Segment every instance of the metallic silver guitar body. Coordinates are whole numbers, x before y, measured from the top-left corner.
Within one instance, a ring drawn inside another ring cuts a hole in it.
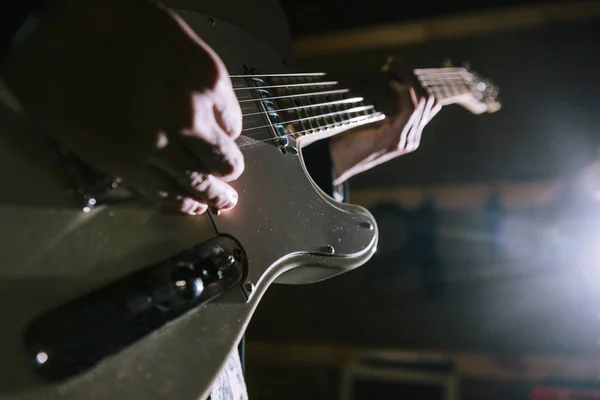
[[[364,264],[376,250],[377,228],[373,217],[361,207],[338,203],[321,192],[308,176],[302,162],[302,155],[284,154],[270,142],[258,142],[254,138],[240,137],[240,145],[246,158],[246,172],[234,185],[240,194],[240,202],[234,210],[214,217],[214,226],[207,216],[196,218],[173,216],[133,203],[99,207],[88,214],[71,207],[69,195],[64,190],[65,170],[46,138],[27,130],[3,107],[0,111],[0,177],[4,185],[0,191],[0,241],[2,266],[0,270],[0,314],[3,320],[0,335],[0,399],[159,399],[197,400],[204,398],[228,354],[235,348],[263,294],[273,282],[300,284],[318,281]],[[227,234],[236,238],[246,251],[249,267],[244,283],[211,302],[191,311],[123,351],[104,360],[87,372],[61,383],[49,384],[36,376],[22,350],[23,328],[38,314],[117,279],[146,265],[156,263],[219,234]],[[231,74],[244,74],[243,64],[265,72],[282,72],[281,58],[260,41],[224,21],[210,22],[208,16],[181,10],[181,15],[225,61]],[[305,146],[322,136],[300,138],[298,147]],[[262,137],[272,137],[271,129],[262,129]]]

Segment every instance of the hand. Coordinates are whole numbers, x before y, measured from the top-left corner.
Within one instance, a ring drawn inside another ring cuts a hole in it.
[[[382,69],[389,85],[391,108],[392,112],[381,126],[381,137],[388,141],[388,150],[397,156],[416,150],[419,146],[422,132],[425,125],[441,110],[441,105],[437,104],[435,97],[425,90],[413,74],[411,70],[395,58],[389,58]]]
[[[375,96],[379,98],[384,97],[380,103],[387,117],[377,125],[365,125],[333,137],[330,143],[330,151],[335,173],[334,184],[340,184],[356,174],[363,172],[408,152],[416,150],[419,145],[422,131],[425,126],[442,107],[434,99],[419,83],[410,70],[397,60],[390,58],[384,66],[383,71],[384,76],[370,89],[377,92]]]
[[[202,213],[209,207],[226,211],[236,205],[238,194],[226,183],[239,177],[244,168],[243,156],[234,141],[241,131],[242,119],[241,112],[226,69],[219,57],[178,17],[146,0],[54,0],[30,36],[10,55],[2,69],[2,76],[19,100],[26,115],[43,130],[55,138],[61,145],[101,171],[119,179],[141,193],[172,209],[193,215]]]

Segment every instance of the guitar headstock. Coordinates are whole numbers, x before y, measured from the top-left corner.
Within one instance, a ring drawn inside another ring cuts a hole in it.
[[[501,104],[498,98],[499,88],[491,81],[483,77],[471,70],[469,64],[465,64],[463,67],[465,71],[465,81],[470,90],[469,98],[456,103],[466,108],[470,111],[476,114],[480,114],[485,112],[490,113],[496,112],[501,109]]]
[[[435,96],[441,105],[457,104],[475,114],[489,113],[493,113],[497,111],[501,108],[501,104],[498,98],[499,88],[491,81],[487,79],[470,69],[470,65],[466,64],[462,67],[457,67],[447,66],[443,68],[419,69],[413,71],[421,84],[427,91]]]

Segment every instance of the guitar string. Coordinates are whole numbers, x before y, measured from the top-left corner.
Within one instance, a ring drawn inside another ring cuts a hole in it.
[[[274,74],[236,74],[228,76],[231,78],[244,78],[279,77],[305,77],[324,76],[327,74],[323,72],[316,72],[312,73],[296,73]],[[464,73],[471,74],[465,68],[461,67],[446,67],[442,68],[432,68],[416,69],[412,71],[419,74],[428,73],[432,73],[436,74],[443,73]]]
[[[448,86],[453,85],[459,82],[466,85],[468,84],[470,79],[466,79],[465,74],[449,74],[448,76],[434,75],[419,75],[417,78],[421,84],[429,86]],[[253,91],[258,91],[266,89],[279,88],[300,88],[320,86],[335,86],[340,82],[334,81],[326,81],[324,82],[294,83],[263,86],[235,86],[232,90],[239,92],[243,90]],[[244,101],[265,100],[269,100],[267,99],[250,99]],[[306,96],[311,94],[302,94]],[[473,78],[470,75],[469,78]]]
[[[320,95],[335,94],[343,94],[351,91],[348,89],[336,89],[338,90],[333,90],[317,92],[302,93],[289,95],[285,96],[276,96],[258,99],[250,99],[238,100],[239,103],[253,102],[258,101],[274,100],[281,99],[285,99],[299,97],[303,97]]]
[[[354,97],[345,99],[327,102],[306,105],[294,107],[280,109],[276,109],[269,111],[261,111],[241,115],[244,117],[267,114],[275,112],[289,111],[293,111],[301,109],[321,107],[325,106],[334,105],[349,104],[356,103],[364,101],[364,98],[360,97]]]
[[[257,90],[274,88],[297,87],[327,86],[338,84],[340,82],[334,81],[324,81],[322,82],[292,83],[288,84],[282,84],[267,86],[243,86],[239,85],[233,87],[234,91],[245,90]],[[426,80],[433,81],[442,81],[440,82],[456,81],[460,80],[465,81],[465,74],[454,74],[448,74],[448,76],[434,75],[419,75],[417,76],[420,81]]]
[[[323,125],[319,128],[307,129],[275,137],[272,137],[265,139],[253,141],[254,142],[246,144],[238,146],[241,148],[251,146],[260,143],[272,141],[275,141],[282,138],[286,138],[295,135],[303,135],[315,131],[320,132],[324,130],[323,128],[328,128],[326,130],[330,128],[337,128],[342,127],[348,125],[356,125],[361,122],[366,122],[373,120],[374,122],[380,117],[384,117],[384,113],[378,112],[377,113],[356,117],[353,118],[344,122]]]
[[[347,89],[337,89],[339,90],[327,91],[322,91],[302,93],[284,96],[279,96],[264,98],[256,98],[237,100],[241,103],[256,102],[261,102],[267,100],[280,99],[298,97],[315,96],[319,95],[334,94],[340,94],[347,93],[351,90]],[[436,81],[430,82],[423,82],[427,86],[446,86],[457,83],[453,81],[461,81],[461,78],[454,78],[452,79],[444,79],[444,82],[440,83]],[[260,87],[246,87],[243,89],[252,90],[260,90],[264,88]],[[296,85],[280,85],[280,87],[290,87]],[[310,86],[308,85],[300,84],[295,86]],[[253,113],[251,114],[246,114],[243,116],[250,115],[254,115],[258,113]],[[290,110],[294,108],[285,109],[285,110]],[[277,109],[272,111],[278,111]]]
[[[323,130],[323,128],[336,128],[348,125],[353,125],[362,122],[368,123],[368,121],[375,120],[379,117],[384,117],[384,114],[380,112],[373,113],[375,114],[364,115],[351,118],[342,122],[337,122],[330,124],[321,125],[317,128],[305,129],[301,131],[292,132],[285,135],[280,135],[257,141],[244,145],[239,146],[241,147],[245,147],[263,142],[273,141],[294,135],[299,135],[315,131],[319,132]],[[357,107],[339,112],[319,115],[286,122],[277,123],[276,125],[281,125],[293,122],[297,122],[303,120],[308,120],[322,118],[328,116],[346,113],[364,111],[375,108],[371,105],[367,106]],[[274,125],[272,124],[262,126],[253,128],[250,129],[267,128],[271,127]],[[249,137],[246,133],[244,136]]]
[[[415,75],[417,75],[422,84],[430,89],[433,86],[448,86],[460,80],[464,82],[465,74],[472,75],[462,68],[450,69],[444,68],[442,69],[428,69],[414,70]],[[272,100],[288,98],[314,96],[330,94],[338,94],[349,93],[348,89],[315,92],[302,93],[284,96],[276,96],[259,99],[248,99],[238,100],[240,104],[250,102],[262,102],[268,100]],[[359,112],[374,108],[371,106],[365,106],[363,107],[357,107],[340,111],[276,123],[283,125],[297,122],[306,121],[354,112]],[[258,87],[247,86],[236,88],[239,90],[258,90],[271,88],[288,87],[302,87],[336,85],[338,82],[334,81],[327,82],[314,82],[295,84],[286,84]],[[300,109],[320,107],[328,105],[340,104],[344,104],[343,101],[330,102],[275,110],[248,113],[250,114],[243,114],[243,117],[266,114],[281,111],[295,111]],[[233,75],[229,78],[281,77],[293,77],[322,76],[327,75],[324,73],[300,73],[296,74],[277,74],[255,75]],[[270,127],[274,124],[267,124],[269,125],[255,126],[241,130],[245,132],[257,129]],[[427,77],[430,82],[425,81],[426,76]],[[335,124],[341,124],[344,122],[338,122]],[[248,132],[244,136],[249,136]]]
[[[299,87],[322,86],[331,86],[340,83],[336,81],[325,81],[323,82],[297,83],[293,84],[283,84],[267,86],[242,86],[234,87],[234,91],[245,90],[258,90],[263,89],[282,88],[286,88],[290,87],[292,88]]]
[[[277,96],[265,98],[257,98],[237,100],[240,103],[257,102],[261,102],[266,100],[270,100],[283,99],[297,97],[303,97],[320,95],[333,94],[342,94],[347,93],[351,90],[347,89],[339,89],[335,90],[315,92],[300,93],[291,95],[283,96]],[[443,83],[438,80],[425,81],[421,80],[422,84],[429,86],[448,86],[456,83],[459,81],[464,81],[464,79],[460,77],[449,79],[445,77]],[[262,87],[245,87],[244,89],[257,91],[263,89]],[[294,86],[292,85],[280,85],[283,87]],[[297,86],[310,86],[308,85],[301,84]]]
[[[240,78],[273,77],[306,77],[325,76],[327,73],[319,72],[315,72],[313,73],[300,73],[278,74],[249,74],[231,75],[228,77],[233,78]]]
[[[291,120],[279,122],[272,124],[268,124],[266,125],[249,128],[242,130],[242,133],[251,130],[270,127],[273,125],[286,125],[292,123],[314,119],[323,118],[330,116],[340,115],[346,113],[355,113],[370,110],[375,107],[372,105],[368,105],[366,106],[356,107],[349,109],[336,112],[329,113],[323,114]],[[249,136],[247,133],[245,136]]]
[[[261,134],[262,132],[247,132],[250,130],[260,129],[273,127],[275,125],[285,125],[299,122],[315,120],[321,118],[331,117],[332,116],[365,111],[371,110],[375,107],[369,104],[368,106],[358,107],[333,113],[329,113],[306,117],[288,121],[258,126],[241,130],[245,137],[251,138],[255,135]],[[320,125],[315,128],[304,129],[304,130],[291,133],[291,135],[295,134],[299,134],[316,130],[319,130],[323,128],[336,127],[344,126],[357,118],[362,119],[375,115],[374,113],[369,115],[363,115],[347,119],[343,121],[339,121],[329,124]],[[278,138],[268,138],[267,140],[275,140]],[[285,136],[277,136],[281,138]]]
[[[321,131],[326,130],[330,128],[337,128],[342,127],[348,125],[354,125],[358,126],[363,125],[369,123],[378,121],[385,117],[384,113],[377,112],[372,114],[355,117],[350,119],[343,122],[338,122],[331,124],[322,125],[317,128],[306,129],[301,131],[298,131],[275,137],[271,137],[266,139],[255,141],[251,143],[246,144],[238,146],[241,148],[250,146],[265,142],[274,141],[283,138],[295,135],[300,135],[308,133],[316,133],[311,131],[323,132]]]
[[[368,106],[360,107],[356,107],[335,112],[322,114],[303,118],[279,122],[275,124],[282,125],[291,123],[305,121],[348,113],[365,111],[374,107],[370,105]],[[290,110],[296,110],[306,108],[312,108],[335,103],[341,104],[348,103],[348,101],[342,101],[323,103],[312,105],[307,105],[299,107],[294,107],[283,109],[270,111],[256,112],[244,115],[244,116],[264,114],[267,114],[278,111]],[[346,93],[350,90],[344,89],[338,91],[316,92],[300,94],[306,96],[338,93]],[[282,96],[260,99],[243,100],[239,102],[257,101],[260,102],[264,100],[282,98],[298,97],[298,95],[292,95],[290,96]],[[272,123],[267,125],[255,126],[243,129],[241,133],[256,129],[272,127]],[[246,137],[251,135],[246,133]],[[439,95],[442,93],[435,93]]]
[[[251,86],[233,88],[237,91],[242,90],[253,90],[257,91],[269,88],[305,87],[320,86],[331,86],[339,83],[333,81],[331,82],[304,84],[295,84],[259,87],[249,87]],[[454,78],[443,78],[443,80],[431,78],[427,79],[420,79],[421,83],[428,86],[448,86],[460,82],[464,82],[464,77],[456,77]],[[283,98],[298,96],[307,96],[324,94],[328,94],[330,91],[324,92],[310,92],[287,96],[274,97],[257,99],[254,98],[250,99],[245,99],[239,102],[248,102],[259,101]],[[340,90],[349,91],[349,89],[338,89]]]
[[[288,121],[284,121],[277,123],[268,124],[242,130],[243,135],[249,137],[260,134],[262,132],[256,132],[244,133],[250,130],[265,128],[269,128],[275,125],[285,125],[298,122],[314,120],[325,117],[334,115],[334,113],[326,113],[328,114],[323,114],[312,116],[302,118]],[[335,115],[339,115],[352,112],[360,112],[358,109],[363,107],[357,107],[352,110],[343,110],[335,113]],[[364,106],[364,108],[362,111],[367,111],[375,107],[371,105],[367,105],[369,106]],[[340,121],[336,124],[343,124],[345,121]]]

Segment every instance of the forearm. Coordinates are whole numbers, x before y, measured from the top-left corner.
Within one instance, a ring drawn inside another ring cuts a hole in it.
[[[379,123],[365,126],[334,136],[331,140],[330,152],[335,175],[334,184],[339,184],[345,181],[351,177],[392,159],[399,155],[396,146],[394,146],[387,131],[390,127],[389,121],[385,120]]]

